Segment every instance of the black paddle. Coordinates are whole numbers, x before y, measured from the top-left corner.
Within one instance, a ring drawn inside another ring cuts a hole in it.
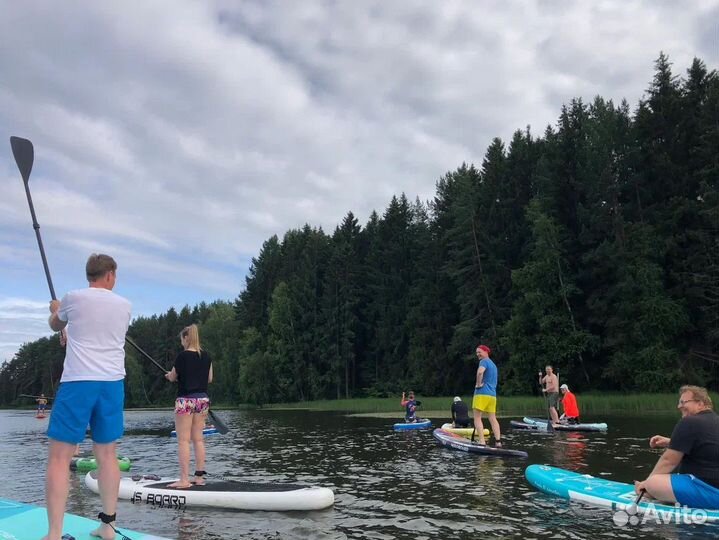
[[[57,299],[53,285],[40,233],[40,226],[37,221],[29,188],[29,180],[34,160],[34,148],[30,140],[14,136],[10,136],[10,141],[13,154],[17,165],[23,179],[24,185],[39,248],[50,293],[53,300]],[[220,420],[210,410],[209,413],[219,432],[225,434],[229,431],[225,424]],[[144,351],[132,340],[126,336],[126,341],[132,345],[140,352],[157,366],[165,372],[165,369]]]
[[[165,373],[167,372],[165,368],[154,359],[128,336],[126,336],[125,340],[146,358],[152,362],[156,366]],[[224,434],[228,433],[229,431],[228,427],[224,424],[218,416],[216,416],[212,410],[209,410],[209,414],[216,428],[219,433]]]
[[[35,399],[45,399],[50,400],[54,398],[52,397],[43,396],[29,395],[23,394],[19,394],[18,397],[32,398]]]

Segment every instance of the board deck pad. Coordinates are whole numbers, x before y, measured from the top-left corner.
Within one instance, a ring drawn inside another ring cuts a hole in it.
[[[165,489],[186,492],[191,489],[194,492],[200,491],[213,492],[284,492],[300,490],[309,487],[305,485],[274,483],[244,482],[236,481],[208,481],[203,485],[194,485],[190,488],[180,488],[170,487],[168,486],[176,480],[145,484],[145,487],[150,488]]]

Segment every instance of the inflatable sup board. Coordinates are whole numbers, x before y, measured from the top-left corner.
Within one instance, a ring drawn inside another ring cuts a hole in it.
[[[0,498],[0,537],[4,540],[27,540],[31,538],[41,538],[48,533],[47,512],[45,508],[27,504],[7,499]],[[65,513],[63,523],[63,533],[77,540],[97,540],[97,537],[90,536],[90,532],[98,528],[100,521]],[[118,531],[135,540],[169,540],[166,538],[145,534],[127,529],[119,526]]]
[[[168,487],[177,478],[162,478],[156,475],[136,475],[131,477],[122,477],[119,488],[119,499],[127,499],[136,504],[150,504],[159,508],[180,509],[191,507],[215,507],[242,510],[296,511],[318,510],[334,505],[334,492],[329,488],[290,484],[225,481],[209,481],[204,485],[181,489]],[[85,485],[95,493],[99,492],[96,471],[89,471],[85,478]]]
[[[579,501],[592,506],[612,509],[626,519],[637,518],[636,514],[646,514],[653,522],[666,523],[699,523],[719,521],[719,510],[705,510],[658,503],[654,501],[642,500],[638,506],[634,504],[637,498],[632,485],[578,473],[554,467],[534,464],[525,469],[525,477],[532,486],[545,493],[573,501]]]
[[[206,436],[215,434],[219,433],[219,432],[215,426],[210,425],[210,426],[205,427],[203,430],[203,436]],[[177,435],[176,430],[172,430],[170,434],[171,437],[175,437],[176,439]]]
[[[71,458],[70,469],[74,471],[86,472],[97,469],[97,462],[94,456],[79,456]],[[129,458],[122,456],[117,456],[118,467],[120,471],[129,471],[131,467],[131,461]]]
[[[466,438],[471,438],[474,430],[473,428],[454,428],[451,423],[446,423],[442,425],[441,429],[448,432],[458,434]],[[490,435],[490,430],[486,428],[482,431],[485,437]],[[475,434],[475,437],[479,434],[478,430]]]
[[[494,456],[503,457],[515,457],[528,458],[527,452],[519,450],[492,447],[474,442],[458,434],[448,432],[441,429],[434,429],[433,434],[434,438],[443,446],[452,449],[470,453]]]
[[[394,430],[397,431],[414,430],[423,429],[431,427],[431,419],[418,419],[417,422],[409,423],[405,422],[395,423],[393,427]]]
[[[578,424],[569,424],[555,425],[553,430],[564,431],[605,431],[609,428],[606,423],[582,423]],[[535,418],[531,417],[524,417],[522,421],[526,424],[541,426],[546,430],[547,428],[548,419]]]

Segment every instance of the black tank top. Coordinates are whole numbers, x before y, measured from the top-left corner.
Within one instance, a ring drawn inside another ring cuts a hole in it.
[[[182,351],[176,358],[174,367],[178,377],[178,397],[185,397],[191,394],[207,393],[209,372],[211,364],[210,356],[204,350],[199,353],[195,351]]]

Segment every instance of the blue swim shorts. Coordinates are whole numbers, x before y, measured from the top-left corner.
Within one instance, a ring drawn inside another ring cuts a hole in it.
[[[100,444],[107,444],[120,439],[124,431],[124,379],[116,381],[75,381],[61,383],[57,393],[47,433],[48,437],[55,440],[76,445],[84,439],[87,426],[90,426],[93,442]]]
[[[697,478],[691,474],[671,474],[671,485],[677,502],[688,507],[702,509],[719,509],[719,489],[708,484]]]

